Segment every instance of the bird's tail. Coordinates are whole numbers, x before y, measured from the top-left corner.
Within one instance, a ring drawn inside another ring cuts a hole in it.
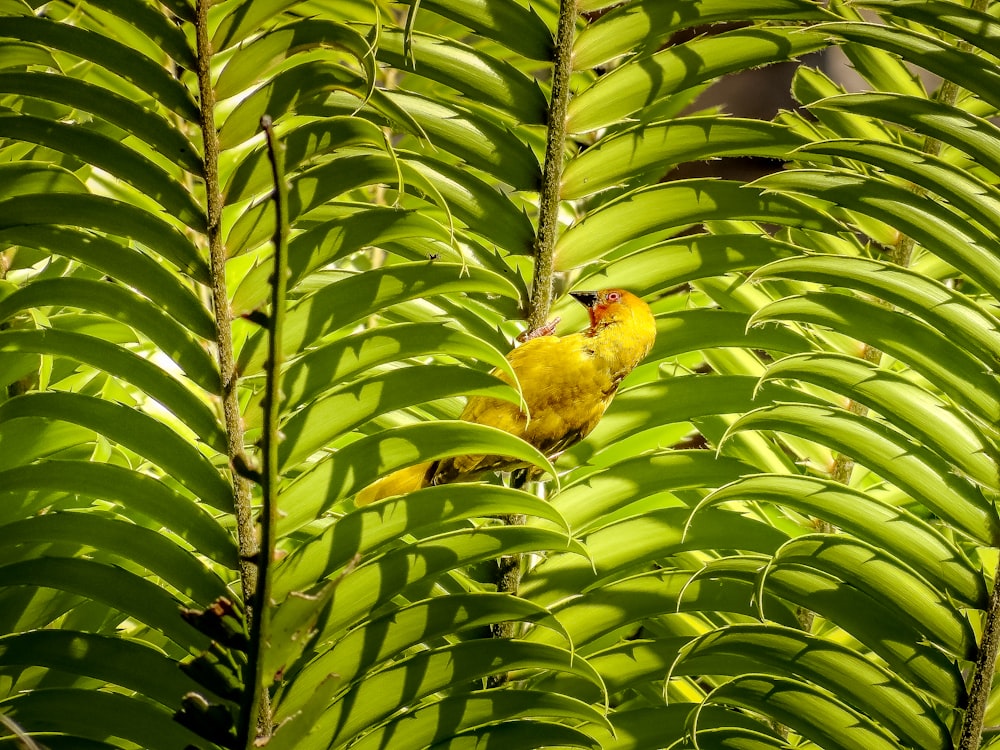
[[[434,462],[427,462],[405,468],[386,476],[362,490],[356,497],[355,504],[360,507],[390,496],[406,494],[426,486],[426,478]]]

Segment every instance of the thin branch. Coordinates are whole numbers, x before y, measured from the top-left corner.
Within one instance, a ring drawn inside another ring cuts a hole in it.
[[[276,545],[279,429],[278,421],[283,397],[281,390],[282,340],[288,276],[287,257],[288,230],[287,185],[285,181],[284,148],[275,135],[271,118],[264,114],[260,122],[266,136],[274,186],[275,230],[270,313],[267,317],[269,354],[265,369],[266,380],[263,404],[263,429],[261,443],[263,458],[260,479],[262,489],[261,532],[260,547],[257,557],[258,584],[253,603],[256,615],[250,624],[247,672],[244,679],[244,690],[237,747],[250,747],[255,729],[258,740],[271,736],[270,703],[268,697],[268,685],[264,684],[263,660],[269,641],[271,575],[270,570]]]
[[[958,750],[979,750],[981,743],[984,722],[992,685],[1000,643],[1000,587],[995,582],[1000,579],[1000,567],[999,565],[994,578],[994,584],[989,601],[973,679],[969,691],[969,699],[963,722]]]
[[[527,319],[529,332],[543,328],[547,322],[553,294],[554,264],[554,251],[558,228],[561,178],[564,162],[569,85],[572,68],[572,48],[577,17],[576,0],[561,0],[555,43],[551,98],[549,102],[547,139],[540,191],[538,227],[534,244],[534,273]],[[498,591],[517,595],[521,577],[521,554],[499,557],[495,574],[495,581]],[[491,628],[493,638],[511,638],[516,635],[517,622],[498,623]],[[526,518],[521,515],[511,515],[502,518],[507,525],[524,525]],[[498,675],[487,681],[491,687],[506,682],[506,676]],[[525,482],[526,475],[519,472],[515,481]]]
[[[211,78],[211,64],[212,54],[208,15],[211,0],[198,0],[196,10],[196,34],[201,128],[204,147],[204,176],[206,193],[212,301],[216,327],[216,340],[222,384],[222,404],[228,440],[228,456],[231,464],[236,465],[243,459],[244,431],[237,398],[237,376],[233,351],[231,325],[231,310],[227,294],[226,273],[226,255],[221,232],[222,199],[218,173],[219,144],[215,120],[215,96]],[[257,548],[251,510],[251,483],[234,471],[232,476],[240,558],[240,572],[244,601],[250,601],[256,589],[257,568],[253,561]]]
[[[555,56],[552,78],[552,86],[547,123],[547,139],[540,192],[538,226],[534,246],[534,271],[528,315],[528,331],[540,328],[546,324],[553,295],[554,261],[553,257],[558,228],[561,180],[564,163],[566,132],[566,120],[569,97],[569,84],[572,71],[572,49],[577,15],[576,0],[561,0],[554,52]]]

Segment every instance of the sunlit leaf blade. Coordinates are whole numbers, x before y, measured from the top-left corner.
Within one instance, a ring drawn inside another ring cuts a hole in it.
[[[947,729],[928,703],[899,678],[887,670],[874,665],[851,649],[793,629],[767,625],[733,625],[700,637],[684,648],[675,670],[679,674],[721,674],[732,676],[758,672],[791,679],[801,678],[829,691],[854,708],[864,711],[911,746],[925,748],[947,747],[951,742]]]
[[[162,706],[141,699],[121,694],[90,689],[52,688],[30,692],[5,699],[0,705],[5,715],[26,726],[80,735],[84,738],[107,738],[109,734],[126,739],[150,750],[168,750],[197,742],[199,737],[172,720],[172,712]],[[85,742],[73,738],[68,747],[90,748]]]
[[[862,747],[868,750],[898,750],[898,745],[894,737],[845,703],[800,681],[771,677],[749,675],[734,679],[709,694],[705,701],[735,706],[764,713],[814,741],[826,750],[851,750]]]
[[[571,133],[586,133],[630,117],[643,107],[670,94],[687,89],[734,70],[792,59],[828,45],[827,38],[821,34],[803,31],[800,27],[776,27],[739,29],[701,38],[645,56],[632,59],[599,80],[570,101],[567,126]]]
[[[562,199],[572,199],[594,194],[637,178],[663,175],[677,162],[724,156],[758,156],[783,159],[794,149],[806,143],[805,138],[782,126],[751,119],[707,117],[690,117],[649,124],[642,124],[602,139],[567,164],[562,177]]]
[[[559,270],[569,270],[601,258],[604,254],[629,241],[646,235],[669,230],[680,230],[691,224],[713,219],[723,220],[736,218],[792,224],[822,231],[837,232],[837,225],[831,218],[804,203],[788,197],[747,188],[736,182],[701,179],[693,179],[650,186],[636,190],[594,211],[561,235],[556,248],[556,263]]]
[[[490,271],[439,263],[415,263],[381,268],[328,285],[318,292],[305,298],[289,310],[284,334],[285,354],[289,355],[313,343],[322,336],[359,320],[390,305],[411,299],[449,293],[473,293],[515,296],[517,291],[510,281]],[[259,372],[265,356],[265,337],[261,334],[251,338],[239,354],[238,367],[246,375]]]
[[[196,148],[179,129],[155,111],[113,91],[81,80],[35,72],[4,72],[0,73],[0,90],[7,93],[24,95],[55,102],[96,115],[150,145],[172,162],[191,172],[201,173],[202,161]]]
[[[745,478],[711,493],[698,508],[731,501],[775,503],[823,519],[852,534],[888,551],[911,566],[931,582],[971,606],[984,606],[986,592],[983,577],[972,565],[964,553],[934,527],[906,510],[878,502],[859,491],[831,481],[805,476],[758,475]]]
[[[0,330],[0,352],[29,352],[62,356],[102,369],[131,383],[164,406],[193,430],[202,441],[219,451],[225,450],[226,438],[216,416],[209,407],[189,390],[150,361],[114,344],[95,337],[56,329]]]
[[[43,462],[6,469],[0,473],[0,487],[9,492],[21,492],[49,489],[116,502],[123,506],[122,514],[153,520],[185,539],[197,550],[210,558],[230,567],[236,564],[236,549],[232,537],[199,505],[152,476],[105,463],[51,459]]]
[[[128,447],[168,472],[203,501],[221,510],[230,510],[232,506],[232,490],[227,480],[196,448],[164,424],[139,411],[124,405],[81,394],[57,392],[32,394],[0,404],[0,422],[34,417],[71,422],[86,427]]]
[[[518,514],[545,519],[561,528],[566,528],[566,520],[549,504],[519,490],[491,485],[457,485],[425,488],[406,496],[357,509],[347,514],[287,557],[275,573],[274,594],[279,599],[287,593],[308,586],[310,582],[327,577],[348,563],[355,554],[370,554],[406,535],[420,535],[434,529],[436,524],[472,518]]]
[[[797,404],[784,404],[758,409],[740,418],[733,426],[734,432],[748,429],[786,431],[827,445],[838,451],[845,452],[902,489],[926,507],[955,524],[973,538],[987,541],[997,537],[998,522],[995,511],[976,486],[950,472],[947,463],[903,434],[874,420],[858,416],[839,408]]]
[[[379,414],[432,400],[451,397],[458,394],[484,396],[505,399],[518,405],[519,397],[516,391],[489,374],[461,366],[432,364],[391,370],[358,381],[308,404],[290,418],[282,428],[285,438],[280,446],[279,459],[283,465],[291,466],[312,454],[335,438]]]
[[[585,27],[578,35],[574,45],[574,63],[577,69],[588,69],[602,64],[620,55],[628,53],[649,54],[658,51],[671,36],[680,29],[751,17],[755,19],[818,20],[829,18],[816,4],[807,0],[771,0],[767,2],[754,2],[750,0],[707,0],[694,5],[661,3],[657,0],[633,0],[633,2],[620,4]],[[587,4],[581,3],[581,10],[587,9]]]
[[[976,647],[975,639],[968,621],[952,607],[948,599],[889,553],[845,535],[825,534],[810,534],[788,541],[775,556],[772,567],[778,568],[786,564],[812,567],[838,577],[883,602],[935,643],[961,658],[974,659]]]
[[[198,340],[174,321],[169,314],[122,286],[80,278],[62,277],[41,280],[25,285],[0,301],[0,320],[8,319],[16,313],[40,306],[69,306],[102,313],[127,324],[146,336],[177,364],[190,379],[210,392],[217,392],[219,385],[219,375],[209,354]]]
[[[0,230],[23,225],[51,224],[58,213],[60,223],[98,231],[134,240],[157,253],[198,282],[208,282],[208,266],[190,240],[170,223],[134,205],[102,196],[61,193],[55,203],[52,195],[24,195],[0,201]]]
[[[179,615],[180,601],[154,583],[117,567],[81,558],[45,557],[25,560],[0,566],[0,586],[39,586],[73,592],[101,602],[130,615],[161,632],[183,649],[207,647],[207,638],[184,622]]]
[[[175,706],[184,694],[199,687],[177,668],[176,662],[153,648],[138,641],[85,632],[54,629],[44,629],[27,632],[0,636],[0,666],[39,666],[106,681],[124,688],[136,690],[169,708]]]
[[[189,192],[163,169],[151,161],[114,139],[80,127],[21,114],[0,116],[0,137],[41,144],[83,159],[127,182],[143,194],[155,200],[170,214],[197,231],[206,229],[206,220],[203,212]]]

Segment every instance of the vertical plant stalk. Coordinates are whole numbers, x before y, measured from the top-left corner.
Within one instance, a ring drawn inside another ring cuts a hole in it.
[[[541,328],[547,321],[553,296],[554,262],[554,251],[558,230],[561,179],[564,163],[566,132],[566,119],[569,97],[569,83],[572,70],[572,51],[577,13],[575,0],[561,0],[555,43],[551,93],[547,121],[547,138],[540,189],[538,226],[534,243],[534,271],[527,318],[529,331]],[[521,576],[521,554],[499,557],[495,580],[498,591],[517,595]],[[491,631],[494,638],[512,638],[516,633],[517,623],[505,622],[492,626]],[[513,514],[502,519],[507,525],[523,525],[526,517]],[[490,679],[491,687],[507,680],[503,676]]]
[[[218,172],[219,145],[215,117],[215,96],[211,78],[212,51],[208,25],[209,0],[198,0],[196,10],[196,35],[201,128],[204,148],[204,176],[206,193],[211,291],[216,328],[216,340],[222,385],[222,405],[228,441],[228,456],[231,466],[243,463],[244,433],[237,397],[237,377],[232,343],[231,314],[226,285],[226,254],[221,235],[222,198]],[[252,491],[249,481],[234,471],[232,475],[239,550],[241,583],[245,601],[250,602],[256,589],[257,568],[254,558],[258,550],[251,510]]]
[[[271,118],[265,114],[260,122],[266,136],[274,186],[275,222],[273,269],[271,280],[271,303],[267,323],[269,333],[263,413],[261,486],[262,490],[262,506],[260,520],[260,545],[257,564],[258,580],[253,605],[255,616],[250,623],[248,655],[237,747],[250,747],[256,730],[257,739],[269,737],[271,733],[270,703],[268,697],[268,686],[264,684],[263,660],[269,642],[271,571],[276,542],[278,470],[279,418],[283,395],[281,391],[282,343],[288,272],[287,260],[288,218],[283,146],[275,135]]]
[[[1000,566],[999,564],[994,579],[994,585],[990,597],[972,683],[969,689],[969,698],[963,721],[958,750],[980,750],[983,727],[997,661],[1000,644],[1000,587],[996,583],[1000,578]]]
[[[200,109],[199,125],[202,132],[209,258],[212,303],[216,330],[216,343],[222,388],[221,399],[227,437],[227,449],[233,487],[241,586],[248,624],[257,620],[253,603],[258,593],[258,545],[252,514],[252,491],[250,482],[235,469],[246,464],[244,449],[244,429],[237,396],[237,377],[232,339],[231,310],[227,293],[226,254],[221,231],[222,199],[218,168],[220,150],[215,119],[216,100],[211,77],[212,49],[208,18],[211,0],[197,0],[195,9],[196,53]]]
[[[555,43],[551,95],[547,119],[547,137],[540,190],[538,226],[534,244],[534,271],[528,313],[528,330],[540,329],[547,321],[553,295],[554,263],[554,250],[557,237],[561,183],[564,160],[570,76],[572,72],[572,52],[577,14],[575,0],[561,0]]]

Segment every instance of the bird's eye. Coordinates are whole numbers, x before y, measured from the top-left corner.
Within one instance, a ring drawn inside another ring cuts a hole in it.
[[[620,301],[621,297],[620,293],[616,291],[608,292],[607,299],[608,302],[615,302]]]

